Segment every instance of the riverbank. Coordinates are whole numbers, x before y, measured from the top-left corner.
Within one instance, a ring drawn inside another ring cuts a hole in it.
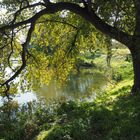
[[[7,115],[4,117],[6,125],[1,130],[0,134],[1,138],[5,137],[5,140],[20,140],[24,139],[29,140],[33,139],[34,140],[86,140],[84,139],[91,140],[137,140],[140,138],[139,125],[140,127],[139,120],[139,110],[140,102],[139,104],[140,96],[134,96],[130,95],[130,91],[132,80],[126,80],[126,79],[117,83],[115,87],[113,85],[108,87],[108,88],[102,95],[98,96],[94,102],[90,102],[77,100],[73,101],[68,101],[61,99],[61,101],[57,101],[53,100],[50,104],[46,104],[44,100],[37,103],[36,102],[32,102],[20,108],[18,108],[17,104],[12,103],[7,105],[4,109],[5,113],[9,114],[11,110],[15,116],[9,120]]]
[[[60,107],[57,109],[57,113],[58,121],[48,130],[47,131],[43,130],[35,139],[36,140],[71,140],[86,140],[84,139],[91,140],[139,140],[140,138],[140,123],[139,119],[140,115],[139,110],[140,104],[139,99],[140,101],[140,96],[134,96],[130,95],[129,90],[130,92],[130,84],[126,85],[126,82],[124,87],[118,87],[118,89],[115,89],[103,95],[94,102],[77,102],[69,101],[71,102],[62,103]]]
[[[9,120],[8,116],[4,116],[3,121],[4,119],[5,126],[1,126],[0,138],[4,138],[6,140],[24,140],[22,139],[31,140],[76,140],[120,140],[140,140],[140,124],[139,119],[140,115],[139,110],[140,104],[139,99],[140,101],[140,95],[134,96],[130,95],[130,86],[131,82],[126,82],[124,81],[119,83],[117,87],[105,93],[101,96],[97,98],[94,102],[72,101],[52,101],[49,105],[43,104],[46,102],[41,101],[37,103],[33,102],[19,108],[18,108],[17,104],[12,103],[7,105],[3,109],[8,115],[8,110],[13,112],[15,116]],[[121,88],[120,83],[122,86]]]
[[[81,102],[75,101],[65,102],[61,104],[57,111],[58,115],[57,114],[58,121],[49,129],[47,131],[43,130],[34,140],[56,140],[54,139],[61,140],[99,140],[140,140],[140,123],[139,119],[140,117],[139,108],[140,104],[139,99],[140,101],[140,95],[132,96],[130,93],[131,87],[132,85],[133,73],[131,61],[128,61],[125,48],[121,50],[118,50],[119,56],[116,51],[116,56],[113,57],[111,63],[112,69],[106,69],[105,57],[101,58],[96,58],[95,64],[101,71],[105,73],[105,76],[109,79],[107,87],[105,92],[99,95],[94,102]],[[111,81],[110,79],[111,75]]]
[[[97,67],[108,79],[108,84],[106,90],[98,93],[96,98],[94,101],[72,100],[67,100],[62,98],[59,100],[53,100],[48,104],[46,104],[46,101],[31,102],[20,107],[18,105],[16,102],[11,102],[7,104],[1,108],[0,117],[0,139],[11,140],[139,140],[140,138],[140,120],[139,122],[140,115],[139,111],[140,103],[139,101],[140,99],[139,95],[133,96],[129,93],[132,85],[132,80],[133,78],[131,62],[125,60],[125,56],[120,55],[120,58],[118,55],[112,58],[111,64],[112,68],[108,69],[105,64],[105,57],[96,58],[95,62]],[[119,52],[126,50],[120,50]]]

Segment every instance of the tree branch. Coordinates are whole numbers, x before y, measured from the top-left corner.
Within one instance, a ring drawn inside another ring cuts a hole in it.
[[[19,27],[23,25],[26,25],[33,22],[35,20],[36,20],[45,14],[46,14],[46,9],[45,9],[41,11],[36,14],[32,17],[26,20],[19,22],[18,22],[14,24],[7,25],[0,27],[0,32],[3,33],[4,31],[10,29],[8,30],[12,30]]]
[[[33,8],[39,6],[45,6],[44,3],[39,2],[31,5],[28,5],[24,7],[21,7],[20,5],[20,9],[16,11],[14,15],[14,19],[12,20],[11,24],[15,24],[14,23],[16,20],[18,15],[19,17],[19,13],[20,15],[22,11],[26,9]]]
[[[22,44],[22,52],[21,56],[22,60],[22,64],[20,68],[7,80],[3,83],[0,85],[2,86],[6,85],[7,88],[5,94],[7,94],[10,88],[9,89],[9,85],[8,87],[7,84],[8,86],[10,82],[17,77],[26,66],[26,60],[27,46],[28,46],[31,39],[31,36],[34,30],[36,20],[32,21],[31,25],[28,31],[27,37],[25,43]]]
[[[77,29],[77,27],[72,24],[65,21],[61,21],[57,20],[45,19],[47,20],[43,20],[36,23],[41,23],[50,22],[63,24],[73,27],[75,29]]]
[[[46,8],[35,14],[35,15],[28,19],[20,22],[8,25],[6,25],[2,27],[0,27],[0,32],[2,33],[6,31],[7,30],[12,30],[21,26],[26,25],[30,23],[31,25],[29,30],[27,36],[26,40],[24,44],[22,44],[22,64],[20,68],[16,71],[14,75],[2,84],[1,85],[1,86],[9,84],[13,79],[17,77],[26,66],[26,59],[27,47],[30,41],[31,37],[33,31],[35,26],[35,22],[42,16],[46,14],[53,14],[59,11],[66,10],[68,10],[75,13],[79,15],[88,21],[93,25],[100,31],[109,36],[124,44],[129,48],[130,45],[131,47],[132,40],[132,36],[122,31],[115,27],[113,27],[105,22],[92,10],[89,11],[87,8],[83,8],[78,5],[73,3],[65,2],[52,3],[48,2],[50,3],[45,4]],[[19,12],[20,14],[20,11]]]
[[[126,47],[129,47],[132,40],[131,41],[132,37],[132,36],[120,30],[115,27],[113,27],[110,25],[106,23],[100,18],[97,16],[93,10],[91,11],[90,12],[87,8],[83,8],[75,4],[71,3],[64,2],[60,2],[60,3],[53,4],[48,7],[48,9],[53,9],[52,12],[55,12],[66,9],[67,10],[69,10],[81,16],[88,21],[93,25],[97,28],[95,29],[97,29],[105,34],[110,36],[110,37],[115,39],[120,42],[126,45],[128,46]]]
[[[43,10],[34,15],[33,17],[21,22],[17,23],[13,25],[8,25],[0,28],[0,31],[2,31],[6,29],[16,28],[23,25],[30,23],[32,22],[30,21],[37,19],[41,16],[47,14],[52,14],[58,12],[58,11],[67,10],[71,11],[81,16],[88,21],[93,25],[99,30],[105,34],[111,36],[109,37],[113,38],[129,47],[131,42],[132,36],[120,30],[115,27],[113,27],[110,25],[106,23],[100,18],[97,16],[93,10],[91,11],[90,12],[87,8],[83,8],[76,4],[67,2],[61,2],[57,3],[51,3],[47,5],[46,4],[46,9]]]

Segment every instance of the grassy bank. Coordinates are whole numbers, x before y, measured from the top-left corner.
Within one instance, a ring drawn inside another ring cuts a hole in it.
[[[45,130],[39,134],[36,138],[36,140],[64,140],[62,139],[69,140],[86,140],[84,139],[91,140],[139,140],[140,138],[140,111],[139,113],[140,104],[139,99],[140,101],[140,95],[132,97],[129,93],[130,87],[129,85],[119,89],[118,91],[114,91],[104,95],[98,99],[94,103],[80,102],[75,102],[71,101],[66,103],[62,103],[60,107],[57,111],[59,120],[49,131],[45,131]]]

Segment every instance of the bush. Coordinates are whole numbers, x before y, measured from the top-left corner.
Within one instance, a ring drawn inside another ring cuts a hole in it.
[[[112,80],[117,81],[115,82],[119,82],[123,80],[121,72],[120,72],[116,71],[118,72],[113,72],[112,76]]]
[[[47,130],[52,126],[55,121],[56,114],[55,111],[55,107],[56,107],[53,103],[49,106],[43,102],[31,102],[27,104],[21,105],[23,106],[19,106],[14,102],[7,102],[9,103],[5,103],[4,106],[1,107],[0,116],[1,116],[0,121],[0,139],[3,138],[6,140],[22,140],[23,137],[25,140],[29,140],[39,133],[42,130]]]

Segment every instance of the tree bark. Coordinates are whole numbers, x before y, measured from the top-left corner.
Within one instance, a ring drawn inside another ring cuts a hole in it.
[[[136,11],[135,15],[136,21],[135,29],[133,37],[133,44],[134,44],[132,48],[131,46],[130,52],[131,50],[133,64],[134,74],[134,82],[131,92],[132,94],[136,94],[140,93],[140,1],[138,0],[134,0],[135,9]]]
[[[140,93],[140,46],[136,45],[138,46],[133,46],[135,47],[131,50],[132,58],[134,73],[134,83],[132,87],[131,92],[132,94],[136,94]]]

